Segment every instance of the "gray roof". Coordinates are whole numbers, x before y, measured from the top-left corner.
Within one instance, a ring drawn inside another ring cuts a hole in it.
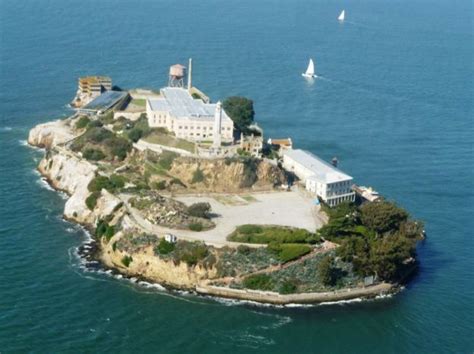
[[[129,95],[127,92],[119,91],[106,91],[83,107],[80,110],[91,111],[107,110],[112,107],[116,104],[122,99]]]
[[[284,155],[287,156],[296,162],[302,165],[306,168],[310,170],[315,174],[308,179],[314,179],[321,182],[326,183],[333,183],[345,181],[352,180],[352,177],[346,174],[329,163],[323,160],[310,152],[304,150],[298,149],[293,150],[291,149],[284,152]]]
[[[205,103],[200,99],[194,99],[185,88],[167,87],[162,89],[161,90],[162,98],[154,99],[149,99],[150,106],[153,111],[165,111],[170,113],[174,117],[180,119],[191,119],[210,120],[214,120],[214,116],[216,107],[217,104]],[[223,110],[222,119],[225,120],[231,120]]]

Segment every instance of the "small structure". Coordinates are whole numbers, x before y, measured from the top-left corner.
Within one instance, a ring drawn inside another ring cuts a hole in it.
[[[180,64],[177,64],[170,66],[169,73],[169,81],[168,86],[171,87],[175,87],[184,88],[184,79],[186,75],[186,67]]]
[[[259,135],[252,134],[249,136],[244,136],[242,132],[241,134],[240,143],[240,149],[245,152],[246,152],[255,157],[259,157],[261,154],[263,146],[263,136]]]
[[[112,78],[105,76],[89,76],[87,77],[82,77],[78,79],[78,89],[75,97],[71,105],[74,107],[79,107],[83,106],[87,104],[99,96],[104,92],[112,89]]]
[[[371,187],[359,186],[355,184],[352,186],[352,190],[358,195],[364,199],[370,202],[374,202],[381,199],[381,198],[380,194]]]
[[[355,199],[355,194],[351,189],[352,182],[353,178],[311,153],[300,149],[289,149],[283,153],[283,166],[286,170],[294,173],[305,185],[307,190],[317,195],[326,203],[330,206],[335,206],[342,202],[347,201],[353,202]]]
[[[278,150],[278,153],[281,157],[285,151],[293,148],[292,142],[292,138],[275,139],[269,138],[267,142],[267,144],[271,146],[274,150]]]
[[[177,242],[177,237],[175,235],[168,233],[164,236],[165,241],[170,242],[168,243],[173,243],[173,244]]]

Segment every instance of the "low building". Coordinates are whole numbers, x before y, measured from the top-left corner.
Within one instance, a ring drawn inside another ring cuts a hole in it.
[[[166,233],[164,237],[165,241],[169,242],[170,243],[176,243],[177,241],[177,236],[173,235],[174,234]]]
[[[374,202],[379,200],[382,198],[378,192],[376,191],[371,187],[367,187],[363,186],[353,185],[352,188],[356,194],[357,194],[364,199],[370,202]]]
[[[283,167],[288,171],[292,172],[304,183],[307,190],[321,198],[324,202],[330,206],[335,206],[340,203],[346,201],[354,202],[355,198],[355,194],[351,188],[353,178],[330,164],[311,153],[300,149],[289,149],[283,153]]]
[[[240,144],[240,149],[245,152],[255,157],[259,157],[261,155],[263,147],[263,137],[260,135],[251,134],[250,136],[245,136],[241,133]]]
[[[146,103],[146,110],[150,127],[163,127],[172,132],[179,138],[195,141],[205,141],[233,142],[233,122],[221,107],[220,103],[215,104],[207,103],[200,99],[193,98],[189,91],[183,88],[175,87],[167,87],[160,90],[161,97],[154,99],[148,99]]]
[[[269,138],[267,142],[270,145],[275,146],[281,149],[292,149],[293,145],[292,144],[292,139],[290,138],[279,139],[275,139]]]
[[[78,79],[78,90],[75,98],[73,102],[72,101],[73,106],[78,107],[84,106],[99,96],[104,92],[112,89],[112,80],[110,77],[102,76],[90,76],[86,77],[82,77]]]

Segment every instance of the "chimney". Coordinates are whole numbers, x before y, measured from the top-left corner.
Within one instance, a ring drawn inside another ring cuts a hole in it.
[[[188,68],[189,66],[188,75],[188,92],[191,93],[192,83],[192,58],[189,58],[189,63]]]

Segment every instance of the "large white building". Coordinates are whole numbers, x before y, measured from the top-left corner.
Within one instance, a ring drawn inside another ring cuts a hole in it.
[[[287,170],[294,173],[305,185],[307,190],[314,193],[330,206],[334,206],[342,202],[347,201],[355,201],[355,194],[351,188],[353,178],[311,153],[300,149],[293,150],[289,149],[283,153],[283,167]]]
[[[148,99],[146,105],[146,109],[149,125],[151,127],[163,127],[172,132],[179,138],[196,141],[205,141],[222,142],[233,142],[233,122],[221,107],[220,103],[214,104],[204,102],[200,99],[193,98],[187,89],[176,87],[167,87],[160,90],[161,97]],[[216,135],[220,129],[220,136]]]

